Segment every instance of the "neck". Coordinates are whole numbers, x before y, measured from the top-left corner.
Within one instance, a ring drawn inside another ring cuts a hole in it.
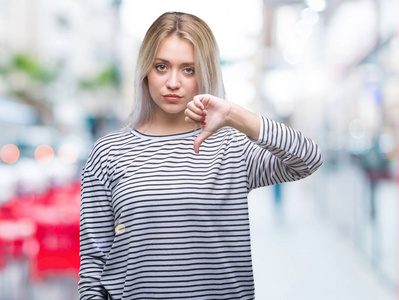
[[[180,133],[187,132],[194,130],[199,127],[194,124],[185,122],[184,120],[185,116],[178,114],[165,118],[161,116],[156,114],[154,119],[152,121],[145,123],[136,129],[146,134],[161,135],[167,135]]]

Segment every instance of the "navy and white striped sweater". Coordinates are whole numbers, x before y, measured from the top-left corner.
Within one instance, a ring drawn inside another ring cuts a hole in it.
[[[255,188],[304,178],[314,172],[322,163],[322,156],[318,146],[303,134],[280,123],[260,117],[261,127],[259,141],[253,141],[238,131],[229,127],[223,128],[207,139],[201,146],[199,155],[193,151],[193,142],[200,130],[185,133],[163,136],[146,135],[135,130],[122,130],[109,134],[98,141],[92,150],[82,174],[81,231],[81,263],[79,289],[81,299],[130,299],[134,300],[223,299],[254,299],[254,287],[251,256],[249,223],[247,199],[248,193]]]

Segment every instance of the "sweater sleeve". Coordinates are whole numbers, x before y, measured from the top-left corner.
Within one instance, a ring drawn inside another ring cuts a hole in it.
[[[95,299],[108,299],[108,295],[101,283],[101,276],[109,253],[111,248],[114,235],[114,218],[111,203],[111,192],[99,175],[96,169],[90,168],[87,164],[82,173],[81,200],[80,240],[80,252],[81,262],[79,276],[80,274],[80,280],[78,285],[80,300]]]
[[[244,149],[244,155],[247,163],[248,181],[248,189],[251,190],[255,188],[286,182],[299,180],[308,176],[317,170],[322,164],[322,154],[317,144],[309,138],[305,137],[302,133],[283,124],[273,121],[262,116],[259,116],[260,122],[260,131],[259,140],[248,142]]]

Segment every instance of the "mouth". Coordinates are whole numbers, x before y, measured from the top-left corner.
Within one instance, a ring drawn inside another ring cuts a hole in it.
[[[176,102],[180,100],[181,100],[182,97],[176,94],[165,94],[167,95],[163,95],[164,99],[170,102]]]

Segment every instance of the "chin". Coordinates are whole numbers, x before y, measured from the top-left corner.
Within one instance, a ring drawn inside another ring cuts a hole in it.
[[[184,111],[186,107],[172,107],[168,106],[170,107],[164,107],[162,110],[167,113],[172,114],[179,114],[184,113]]]
[[[181,115],[179,114],[184,115],[184,111],[181,110],[177,111],[169,110],[171,111],[164,111],[168,114],[173,115]]]

